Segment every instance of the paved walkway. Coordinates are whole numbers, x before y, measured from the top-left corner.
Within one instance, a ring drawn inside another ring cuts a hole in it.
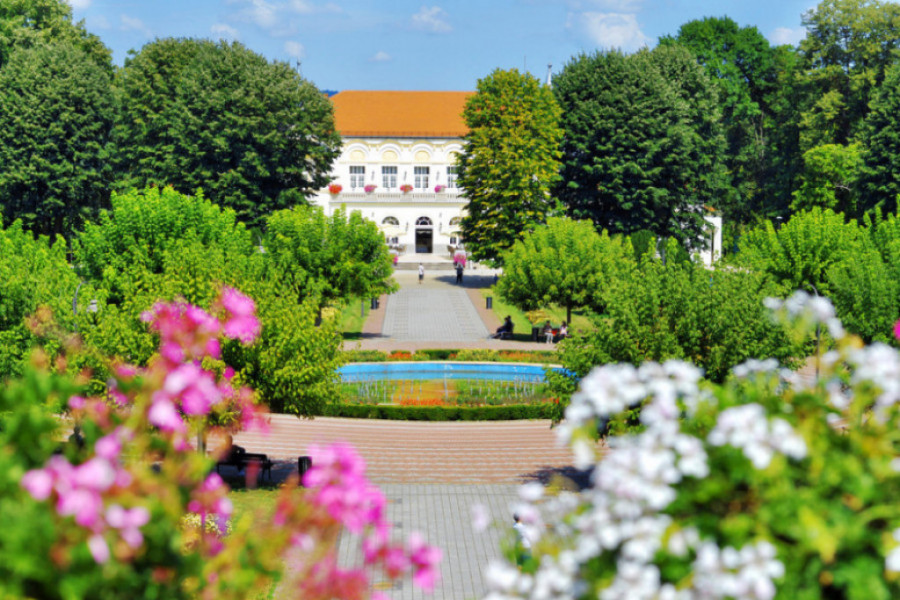
[[[573,458],[568,449],[560,447],[548,421],[441,423],[318,418],[304,421],[288,415],[272,415],[270,434],[240,433],[234,441],[251,452],[263,452],[278,460],[272,474],[277,479],[296,472],[296,457],[305,454],[309,444],[345,441],[353,444],[367,462],[367,474],[382,489],[388,500],[388,515],[402,539],[415,530],[443,549],[442,579],[433,594],[424,594],[408,581],[396,584],[376,581],[374,588],[393,600],[469,600],[483,597],[486,589],[482,571],[491,560],[500,556],[502,540],[512,534],[512,507],[517,500],[517,485],[529,481],[548,481],[558,473],[585,479],[571,468]],[[381,297],[381,308],[372,311],[364,326],[362,341],[345,343],[344,347],[385,350],[442,348],[549,349],[545,344],[485,339],[501,322],[487,307],[479,289],[491,286],[495,272],[485,269],[466,269],[463,286],[456,285],[454,271],[429,267],[421,285],[414,270],[397,270],[394,278],[402,285],[399,293]],[[345,531],[339,541],[339,561],[347,567],[359,558],[358,541]],[[497,525],[480,534],[472,529],[472,506],[483,505]],[[289,590],[278,590],[277,598],[290,598]]]
[[[302,420],[286,415],[272,415],[269,435],[243,432],[235,436],[235,442],[252,452],[264,452],[278,459],[272,475],[277,480],[296,472],[296,457],[305,453],[310,443],[345,441],[354,445],[367,462],[367,474],[384,492],[389,501],[388,516],[395,523],[397,534],[404,538],[416,530],[443,549],[442,580],[432,595],[424,595],[408,581],[390,588],[376,581],[376,588],[394,600],[432,599],[437,600],[468,600],[482,597],[486,590],[482,570],[491,560],[500,556],[501,540],[510,534],[512,507],[517,500],[517,485],[530,481],[547,481],[557,474],[585,478],[571,468],[572,456],[569,450],[558,445],[555,432],[547,421],[451,423],[410,422],[324,418]],[[358,541],[346,532],[340,538],[339,553],[341,565],[353,565],[358,555]],[[480,533],[473,530],[471,513],[474,505],[485,506],[497,526]],[[292,597],[285,591],[275,597]]]

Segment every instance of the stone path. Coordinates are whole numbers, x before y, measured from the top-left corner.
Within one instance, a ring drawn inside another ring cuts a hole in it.
[[[429,289],[422,286],[404,288],[389,297],[383,325],[383,336],[395,341],[426,341],[439,340],[445,342],[463,342],[484,340],[489,334],[464,289]]]
[[[388,500],[388,515],[396,527],[396,533],[403,539],[416,530],[443,549],[442,580],[433,594],[425,595],[408,581],[391,587],[376,581],[376,588],[393,600],[468,600],[482,597],[486,591],[483,570],[491,560],[500,557],[502,540],[511,533],[511,518],[519,484],[530,481],[547,481],[556,474],[579,477],[571,467],[573,457],[568,449],[557,445],[556,434],[548,421],[477,422],[413,422],[323,418],[302,421],[290,415],[271,415],[270,433],[244,432],[236,435],[234,441],[251,452],[263,452],[278,460],[272,473],[276,480],[296,472],[296,457],[305,453],[309,445],[341,441],[351,443],[366,460],[368,476],[382,489]],[[346,532],[340,538],[339,555],[342,566],[351,566],[358,557],[358,540]],[[477,504],[486,508],[497,526],[480,533],[472,529],[472,507]],[[287,590],[281,590],[276,598],[291,598]]]
[[[240,433],[234,441],[251,452],[263,452],[278,460],[272,474],[277,480],[297,471],[297,456],[305,454],[310,443],[350,442],[366,460],[368,476],[381,488],[388,500],[388,515],[401,539],[416,531],[443,549],[442,579],[433,594],[424,594],[408,581],[392,584],[376,580],[374,588],[393,600],[472,600],[483,597],[486,589],[483,573],[488,563],[501,555],[501,541],[511,536],[511,518],[519,484],[529,481],[547,481],[558,474],[584,478],[572,469],[573,458],[569,450],[559,446],[548,421],[477,422],[412,422],[319,418],[304,421],[288,415],[272,415],[269,434]],[[384,350],[438,348],[549,349],[545,344],[485,339],[500,323],[487,309],[478,289],[493,283],[493,271],[468,269],[462,286],[456,286],[453,271],[429,269],[421,286],[414,271],[395,271],[401,291],[381,298],[381,308],[370,312],[361,341],[345,343],[345,347]],[[339,562],[348,567],[359,560],[358,540],[345,531],[339,541]],[[480,534],[472,529],[472,507],[479,504],[488,511],[495,525]],[[292,598],[288,590],[278,590],[277,598]]]

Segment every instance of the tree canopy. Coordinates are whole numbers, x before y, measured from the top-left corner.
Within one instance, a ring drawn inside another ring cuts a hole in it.
[[[111,178],[109,140],[114,114],[110,74],[73,42],[61,40],[49,40],[42,44],[16,49],[0,70],[0,206],[5,217],[10,220],[21,219],[27,228],[37,233],[53,234],[71,231],[107,205]]]
[[[301,291],[315,286],[325,304],[356,298],[376,297],[396,290],[396,284],[392,278],[393,269],[392,260],[382,234],[375,223],[368,221],[356,210],[348,215],[343,211],[337,211],[329,218],[320,207],[297,206],[291,209],[277,211],[269,216],[263,244],[273,272],[272,276],[283,279],[289,287]]]
[[[187,39],[153,41],[128,60],[116,79],[120,111],[115,130],[117,153],[116,164],[121,188],[151,184],[170,185],[185,193],[201,188],[218,204],[235,210],[239,219],[252,225],[261,225],[265,214],[293,205],[328,182],[332,164],[340,150],[340,138],[335,131],[331,103],[285,63],[268,61],[239,43],[229,43]]]
[[[619,238],[611,239],[607,233],[598,234],[591,222],[551,217],[546,225],[528,233],[503,255],[504,272],[498,283],[498,292],[506,301],[523,310],[530,311],[556,304],[564,306],[567,312],[567,322],[571,323],[573,309],[597,304],[597,296],[614,275],[624,274],[632,260],[630,246]]]
[[[556,193],[574,218],[592,220],[599,229],[627,233],[643,229],[682,240],[697,241],[703,236],[705,205],[715,203],[723,184],[721,162],[723,146],[715,88],[688,51],[675,47],[662,47],[652,52],[645,50],[629,56],[614,51],[583,55],[569,62],[554,82],[554,90],[563,112],[563,158],[562,179]]]
[[[465,140],[465,148],[459,159],[459,186],[464,189],[468,202],[465,216],[461,223],[466,246],[475,260],[499,264],[504,251],[533,226],[544,223],[555,207],[550,191],[551,184],[558,178],[561,130],[558,124],[560,113],[552,92],[532,76],[514,70],[497,70],[478,82],[476,94],[467,102],[463,115],[469,130]]]

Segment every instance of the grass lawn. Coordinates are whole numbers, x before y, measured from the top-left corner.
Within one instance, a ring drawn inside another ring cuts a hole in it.
[[[356,340],[361,339],[362,331],[364,323],[370,312],[370,303],[356,299],[349,301],[342,306],[338,314],[339,324],[339,329],[342,333],[344,340]],[[362,302],[363,310],[361,317],[360,306]]]
[[[514,340],[519,341],[531,341],[531,333],[532,325],[526,317],[525,312],[503,301],[495,291],[493,287],[481,289],[482,296],[493,296],[493,311],[498,320],[502,322],[507,315],[511,315],[514,326]],[[572,321],[569,325],[569,331],[582,330],[592,330],[593,326],[590,319],[591,312],[587,309],[575,309],[572,314]],[[543,309],[554,327],[558,327],[561,322],[566,319],[566,308],[553,305]]]

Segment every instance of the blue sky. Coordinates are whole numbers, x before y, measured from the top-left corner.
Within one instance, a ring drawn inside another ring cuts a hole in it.
[[[129,52],[158,37],[196,37],[237,40],[265,57],[299,64],[302,75],[321,89],[416,90],[474,90],[478,80],[497,68],[527,70],[544,79],[550,63],[556,73],[578,53],[616,47],[630,52],[646,45],[653,46],[661,35],[675,34],[682,23],[708,16],[729,16],[741,25],[754,26],[773,43],[795,44],[805,35],[800,16],[817,4],[813,0],[303,0],[69,0],[75,16],[112,49],[115,62],[121,65]]]

